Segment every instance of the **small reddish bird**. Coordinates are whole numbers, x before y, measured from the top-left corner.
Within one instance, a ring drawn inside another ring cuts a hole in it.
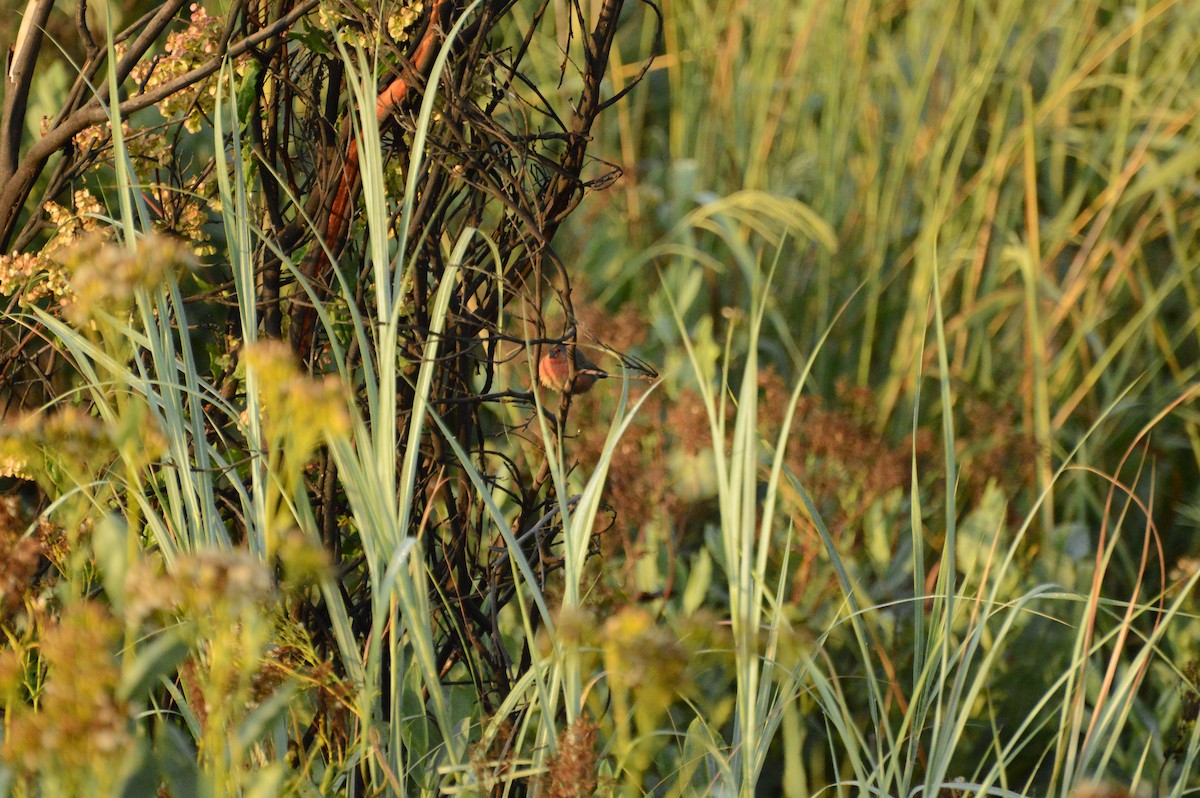
[[[590,391],[598,379],[609,377],[608,373],[592,362],[576,347],[571,348],[574,354],[574,362],[573,367],[567,345],[560,343],[552,346],[539,362],[539,381],[543,387],[559,393],[569,392],[574,396]]]

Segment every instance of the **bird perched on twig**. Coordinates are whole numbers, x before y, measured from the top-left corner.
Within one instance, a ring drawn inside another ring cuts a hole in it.
[[[553,345],[539,362],[539,382],[544,387],[559,393],[582,394],[591,389],[598,380],[610,375],[591,361],[585,354],[576,347],[559,343]],[[574,364],[570,355],[573,351]]]

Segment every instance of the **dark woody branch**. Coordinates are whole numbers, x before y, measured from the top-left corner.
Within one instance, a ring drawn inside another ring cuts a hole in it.
[[[88,127],[109,120],[109,112],[99,99],[94,99],[50,130],[30,147],[0,190],[0,250],[6,249],[25,200],[50,157],[68,145],[75,136]],[[119,114],[124,117],[155,104],[215,73],[227,57],[235,58],[285,30],[318,6],[320,0],[303,0],[291,12],[272,24],[230,46],[226,54],[215,56],[203,65],[151,90],[120,103]],[[137,40],[117,67],[127,75],[136,63],[130,56],[144,44],[143,54],[153,40],[145,41],[154,23]],[[164,10],[173,5],[177,8],[186,0],[173,0]],[[108,95],[104,86],[98,90],[102,97]],[[153,20],[156,24],[163,15],[159,15]]]
[[[0,184],[6,184],[11,178],[16,169],[21,135],[24,125],[28,96],[34,73],[34,69],[44,35],[44,28],[55,0],[38,0],[26,9],[18,40],[10,51],[5,68],[5,101],[3,115],[0,119]]]

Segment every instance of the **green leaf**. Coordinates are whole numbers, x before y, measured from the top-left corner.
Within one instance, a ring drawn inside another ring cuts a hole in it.
[[[161,778],[147,740],[143,738],[138,741],[138,745],[127,755],[125,764],[130,767],[131,772],[126,777],[121,794],[126,798],[141,798],[145,796],[154,795],[159,785]]]
[[[698,717],[691,722],[685,735],[679,785],[686,795],[692,783],[707,785],[709,787],[719,786],[719,781],[723,781],[725,785],[732,784],[732,774],[728,769],[728,761],[724,752],[725,744],[719,732]],[[720,780],[714,778],[714,764],[724,775],[724,779]],[[700,771],[700,781],[696,781],[697,771]]]
[[[1004,528],[1007,504],[1007,500],[1002,490],[997,487],[994,481],[989,481],[979,505],[959,526],[955,542],[958,564],[963,573],[970,574],[981,568],[993,554],[993,547],[996,543],[996,537]],[[1002,554],[1002,549],[996,548],[995,554]]]
[[[258,77],[261,71],[261,66],[258,61],[251,59],[248,67],[237,89],[237,112],[239,121],[248,119],[251,106],[258,97]]]
[[[327,45],[327,34],[316,30],[305,20],[303,32],[294,29],[288,32],[287,38],[300,42],[316,54],[327,57],[332,55],[332,51]]]
[[[125,518],[111,513],[104,516],[96,525],[93,536],[93,551],[105,591],[115,609],[120,613],[124,604],[126,578],[128,570],[128,533]]]
[[[419,665],[414,661],[410,661],[403,682],[401,698],[402,723],[404,741],[412,750],[427,751],[432,743],[432,732],[422,696],[422,683]]]
[[[283,763],[276,761],[264,768],[255,772],[250,778],[250,783],[244,794],[248,798],[273,798],[282,794],[282,786],[287,772]]]
[[[692,563],[692,567],[682,599],[683,611],[684,615],[691,615],[702,606],[712,579],[713,563],[707,549],[701,549]]]
[[[237,731],[237,745],[244,750],[262,738],[267,729],[285,715],[298,690],[297,686],[290,682],[284,684],[269,698],[258,705],[242,722]]]
[[[198,798],[212,793],[211,789],[206,789],[206,782],[196,763],[196,751],[182,731],[176,726],[169,723],[160,723],[155,738],[155,751],[157,764],[160,772],[167,782],[171,798]]]
[[[165,631],[141,649],[131,663],[124,668],[118,688],[118,697],[125,701],[140,699],[148,693],[151,685],[172,674],[189,652],[189,647],[180,635],[173,631]]]

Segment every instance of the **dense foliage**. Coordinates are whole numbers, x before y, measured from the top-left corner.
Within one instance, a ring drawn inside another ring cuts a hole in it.
[[[1183,795],[1200,787],[1198,568],[1200,300],[1200,5],[1188,2],[810,2],[559,0],[286,0],[280,3],[78,2],[70,16],[50,0],[31,0],[2,38],[13,43],[0,128],[0,540],[1,790],[17,794],[915,795]]]

